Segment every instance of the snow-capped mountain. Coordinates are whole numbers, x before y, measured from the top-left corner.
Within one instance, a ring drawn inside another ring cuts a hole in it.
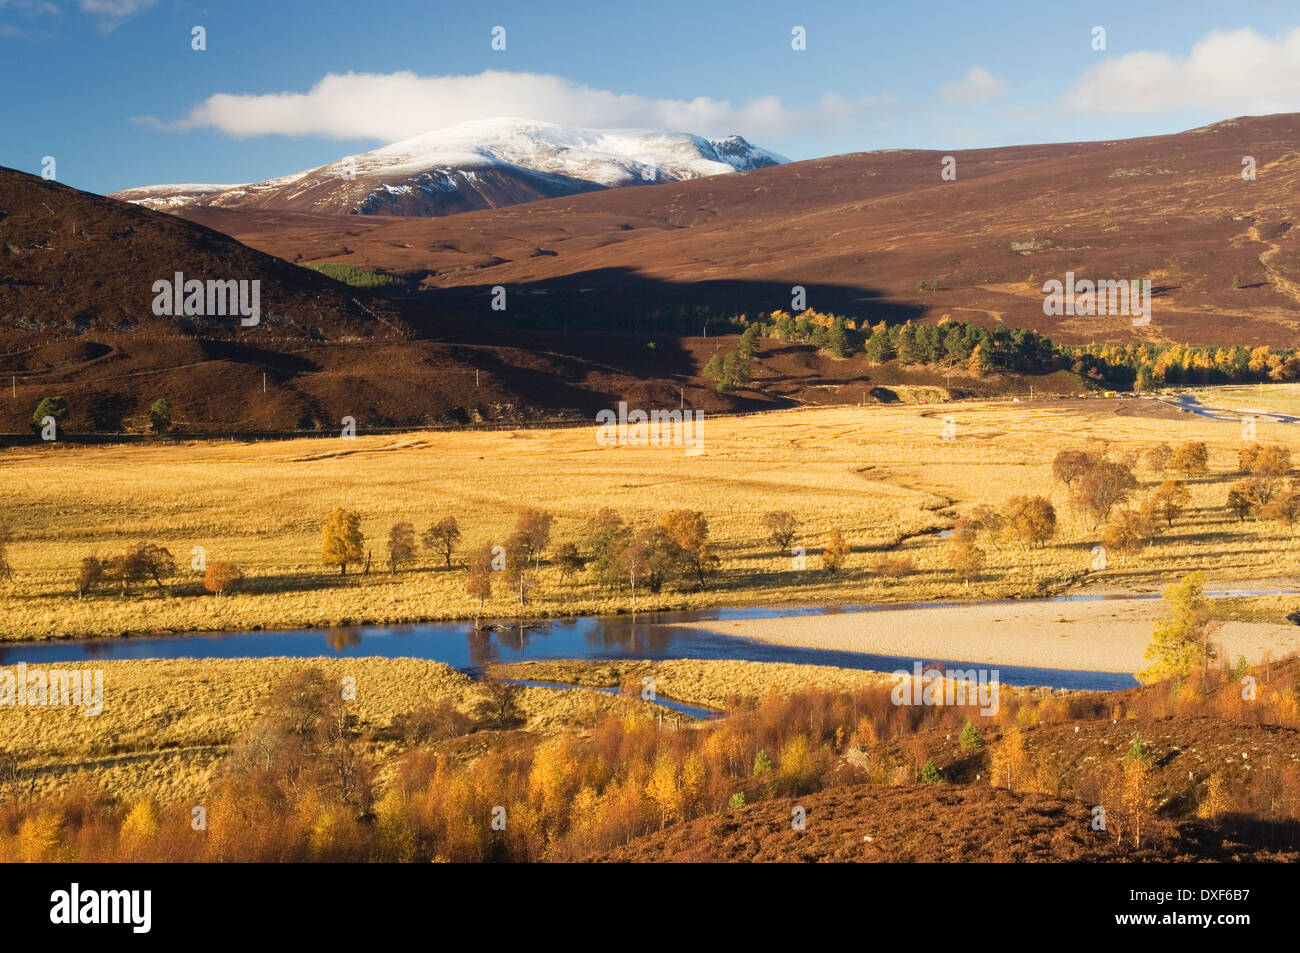
[[[160,185],[120,191],[114,197],[168,212],[196,206],[348,214],[437,216],[615,187],[676,181],[777,165],[789,160],[736,136],[720,140],[661,130],[603,130],[566,127],[551,123],[516,119],[496,119],[467,122],[345,158],[312,170],[245,185]]]

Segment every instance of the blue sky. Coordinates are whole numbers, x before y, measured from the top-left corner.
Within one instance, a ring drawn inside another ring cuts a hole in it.
[[[737,133],[795,159],[881,148],[959,149],[1015,143],[1113,138],[1173,132],[1235,115],[1300,110],[1300,5],[1283,0],[1051,3],[1039,2],[676,2],[635,3],[232,1],[206,5],[170,0],[0,0],[0,164],[38,173],[43,155],[55,156],[59,181],[96,192],[167,182],[239,183],[292,172],[464,119],[508,115],[592,126],[664,126],[710,135]],[[206,28],[207,51],[191,50],[193,26]],[[491,50],[491,29],[506,27],[506,50]],[[807,50],[791,49],[793,26],[805,27]],[[1094,50],[1092,30],[1105,27],[1106,50]]]

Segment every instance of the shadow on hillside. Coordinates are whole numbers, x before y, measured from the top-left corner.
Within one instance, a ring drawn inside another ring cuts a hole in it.
[[[1192,835],[1206,855],[1225,860],[1236,860],[1239,851],[1235,844],[1246,844],[1256,848],[1273,849],[1292,849],[1300,845],[1300,821],[1287,819],[1271,820],[1246,814],[1226,814],[1215,819],[1210,826],[1197,825]]]
[[[567,405],[585,411],[612,405],[619,396],[610,390],[593,388],[578,361],[587,361],[652,385],[682,384],[699,374],[699,355],[689,352],[683,340],[736,334],[731,318],[791,310],[792,286],[783,282],[731,280],[680,282],[652,277],[624,268],[604,268],[556,278],[505,285],[504,311],[491,308],[498,286],[491,282],[425,291],[417,302],[429,316],[428,334],[445,334],[449,321],[459,329],[446,340],[466,344],[520,347],[561,363],[559,375],[552,367],[524,368],[495,357],[485,358],[481,367],[506,377],[525,400],[554,402],[557,386],[568,390]],[[806,285],[807,306],[872,322],[899,323],[922,316],[924,307],[886,300],[880,290],[864,285]],[[813,376],[779,375],[761,380],[764,387],[867,384],[870,378],[833,379],[816,372]],[[760,397],[750,389],[727,396],[724,402],[737,412],[791,405],[792,401],[776,393]],[[807,346],[790,344],[773,354],[791,355]]]
[[[753,317],[776,310],[791,311],[793,283],[732,279],[680,282],[649,276],[628,268],[605,268],[531,282],[506,285],[506,311],[492,311],[493,282],[425,291],[427,305],[455,317],[479,316],[483,325],[546,328],[564,333],[584,329],[648,336],[667,331],[690,336],[703,334],[710,319],[694,311],[711,311],[717,319],[743,314]],[[887,300],[881,291],[866,285],[809,284],[804,285],[807,306],[820,312],[830,312],[875,323],[884,320],[892,324],[919,318],[926,310],[919,305]]]

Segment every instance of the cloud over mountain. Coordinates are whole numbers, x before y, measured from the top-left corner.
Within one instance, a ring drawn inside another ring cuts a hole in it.
[[[307,91],[260,94],[214,94],[193,107],[184,118],[171,123],[144,116],[137,120],[176,130],[210,128],[238,137],[274,135],[368,138],[391,142],[464,122],[507,115],[522,115],[563,125],[599,128],[639,127],[693,130],[708,136],[727,135],[739,129],[755,136],[773,136],[845,118],[871,109],[881,101],[873,97],[850,99],[829,93],[812,107],[794,107],[773,96],[761,96],[742,104],[703,96],[688,100],[656,98],[599,89],[551,74],[488,70],[475,75],[422,76],[412,72],[327,74]]]

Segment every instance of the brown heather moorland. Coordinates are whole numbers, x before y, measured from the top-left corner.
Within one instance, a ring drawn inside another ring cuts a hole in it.
[[[1300,327],[1300,260],[1294,199],[1300,184],[1300,113],[1230,119],[1170,136],[936,152],[901,149],[849,154],[665,185],[618,189],[436,219],[319,216],[197,208],[180,214],[284,259],[348,264],[410,277],[435,301],[473,308],[494,284],[531,292],[584,289],[616,315],[630,303],[666,307],[703,305],[751,314],[789,307],[791,285],[806,287],[809,307],[877,321],[883,318],[958,319],[1032,329],[1062,343],[1127,342],[1289,346]],[[1069,272],[1095,279],[1149,278],[1153,285],[1155,318],[1136,328],[1126,317],[1044,316],[1042,282]],[[956,159],[956,181],[940,180],[941,161],[949,153]],[[1242,155],[1258,159],[1256,180],[1242,181]],[[938,290],[917,291],[918,281],[938,281]]]

